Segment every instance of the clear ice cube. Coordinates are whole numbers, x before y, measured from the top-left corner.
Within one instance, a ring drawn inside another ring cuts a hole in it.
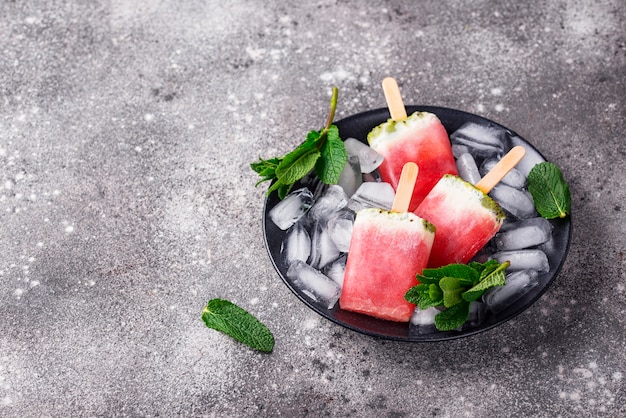
[[[347,207],[356,212],[361,209],[370,207],[379,208],[387,210],[391,210],[395,196],[395,192],[393,188],[389,183],[383,182],[364,182],[350,200],[350,201]]]
[[[418,307],[416,307],[410,319],[410,324],[417,326],[424,326],[433,325],[435,322],[435,317],[440,311],[435,307],[433,307],[423,310]]]
[[[470,304],[468,320],[466,322],[463,326],[463,328],[474,327],[480,324],[484,320],[485,316],[486,308],[484,304],[478,301],[474,301]]]
[[[538,249],[523,249],[519,250],[501,251],[493,254],[491,258],[496,259],[500,264],[506,261],[510,261],[509,271],[527,270],[530,269],[540,272],[546,272],[550,270],[549,262],[545,253]]]
[[[499,184],[493,188],[489,194],[504,210],[519,219],[524,219],[536,216],[536,210],[532,198],[528,192],[516,189],[512,187],[503,184]]]
[[[301,222],[297,222],[287,231],[281,247],[281,254],[283,255],[283,259],[286,265],[289,265],[298,260],[305,262],[308,260],[311,250],[311,240],[309,234]]]
[[[497,313],[505,309],[523,296],[530,290],[538,284],[537,276],[537,272],[533,270],[523,270],[508,274],[506,277],[506,285],[495,287],[488,290],[483,294],[482,299],[488,310]]]
[[[350,244],[355,216],[355,212],[345,209],[335,213],[335,214],[331,216],[327,223],[327,227],[330,235],[330,237],[335,244],[338,250],[342,252],[348,252]]]
[[[315,301],[330,309],[336,304],[340,296],[341,289],[337,283],[312,267],[301,261],[295,261],[289,268],[287,272],[287,278],[289,278],[294,286],[309,296]]]
[[[317,269],[321,269],[331,262],[337,259],[341,254],[339,250],[331,238],[326,223],[322,221],[315,223],[311,239],[311,252],[308,264]]]
[[[294,191],[290,193],[270,210],[269,215],[272,221],[282,230],[286,230],[302,218],[303,215],[310,209],[313,204],[313,195],[309,189],[305,187]]]
[[[343,286],[347,257],[345,254],[333,262],[328,265],[324,270],[325,275],[330,278],[334,281],[341,287]]]
[[[494,242],[498,250],[512,250],[528,248],[542,244],[550,240],[552,232],[552,226],[548,220],[541,217],[535,217],[504,225],[494,238]]]
[[[464,145],[468,147],[471,154],[475,156],[479,156],[483,157],[499,155],[503,155],[503,141],[506,137],[506,133],[504,130],[494,127],[479,124],[471,122],[467,122],[449,136],[452,144]]]
[[[371,173],[379,167],[383,160],[383,156],[378,153],[368,145],[354,138],[348,138],[343,142],[348,155],[356,156],[359,160],[361,172],[364,173]]]
[[[355,193],[358,188],[362,183],[363,177],[360,166],[358,157],[354,156],[349,156],[345,166],[340,176],[338,181],[338,185],[342,187],[347,197],[351,196]]]
[[[459,158],[462,155],[466,153],[470,153],[470,149],[468,146],[459,144],[452,144],[451,146],[452,152],[455,158]]]
[[[501,179],[501,183],[512,187],[518,189],[523,189],[526,185],[527,179],[525,175],[520,171],[513,167],[505,177]],[[494,159],[487,159],[482,163],[480,170],[480,175],[484,176],[497,164],[498,160]]]
[[[520,171],[523,175],[527,177],[532,168],[537,164],[546,161],[543,157],[524,140],[517,136],[511,136],[510,139],[512,148],[514,146],[520,145],[524,147],[526,151],[524,158],[516,165],[516,169]]]
[[[337,185],[329,185],[321,196],[315,202],[308,212],[308,218],[312,221],[326,220],[334,213],[344,208],[348,204],[348,199],[342,187]]]
[[[477,165],[473,157],[468,153],[464,153],[460,155],[456,161],[456,166],[460,177],[466,181],[472,184],[476,184],[481,178]]]

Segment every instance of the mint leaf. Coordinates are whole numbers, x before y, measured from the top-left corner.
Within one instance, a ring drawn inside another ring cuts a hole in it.
[[[507,260],[506,262],[484,271],[485,275],[481,275],[481,281],[470,289],[463,293],[462,298],[466,301],[471,302],[480,298],[486,290],[492,287],[504,285],[506,283],[505,272],[506,268],[511,264]]]
[[[469,316],[469,310],[470,302],[463,301],[444,310],[435,316],[435,326],[440,331],[448,331],[456,329],[466,322]]]
[[[462,264],[451,264],[436,268],[423,269],[422,274],[418,276],[418,280],[422,283],[429,282],[433,283],[432,279],[440,279],[444,277],[450,277],[465,278],[473,283],[478,281],[479,275],[476,270],[468,265]]]
[[[450,307],[462,301],[461,293],[463,293],[465,289],[461,283],[461,279],[454,277],[445,277],[440,280],[439,287],[441,288],[443,295],[443,301],[446,308]]]
[[[320,155],[319,151],[305,144],[303,144],[285,156],[284,157],[276,169],[276,177],[284,184],[290,184],[294,183],[303,177],[314,168],[316,162]]]
[[[469,312],[469,304],[481,297],[486,290],[492,287],[505,284],[505,270],[511,264],[507,261],[501,264],[494,260],[489,260],[485,263],[471,262],[466,265],[462,264],[453,264],[431,269],[423,269],[422,274],[416,274],[416,278],[421,283],[410,288],[405,294],[405,299],[411,303],[416,304],[419,309],[427,309],[431,307],[443,306],[447,308],[435,317],[435,324],[438,330],[449,330],[457,328],[467,320]]]
[[[416,286],[412,287],[406,292],[404,297],[407,301],[416,305],[422,310],[427,309],[434,306],[438,306],[442,304],[442,298],[435,299],[431,298],[429,290],[430,285],[425,284],[421,284]]]
[[[325,184],[336,184],[347,160],[347,156],[344,145],[339,136],[338,128],[332,124],[334,117],[337,103],[338,89],[333,87],[329,114],[325,128],[319,131],[312,130],[308,133],[304,142],[291,152],[282,157],[278,157],[267,160],[260,159],[256,162],[251,163],[250,167],[262,178],[256,182],[256,186],[266,181],[275,181],[268,189],[267,194],[276,191],[281,200],[287,195],[295,183],[315,168],[317,174]]]
[[[342,140],[340,139],[338,129],[335,125],[331,125],[327,132],[327,137],[320,150],[321,155],[315,166],[316,173],[322,182],[326,184],[336,184],[345,166],[347,159],[347,153]]]
[[[430,284],[428,288],[428,294],[432,301],[433,299],[433,301],[437,304],[433,306],[441,305],[443,302],[444,298],[444,294],[441,288],[436,284]]]
[[[274,345],[274,338],[270,330],[253,316],[245,310],[234,304],[226,300],[220,299],[211,299],[202,311],[202,319],[207,327],[217,330],[254,349],[264,352],[272,352]]]
[[[270,181],[276,178],[275,172],[277,167],[280,163],[281,159],[277,158],[273,158],[268,160],[259,159],[259,162],[251,163],[250,166],[257,174],[262,177],[255,185],[256,186],[266,181]]]
[[[563,218],[569,214],[571,205],[571,196],[568,184],[565,180],[561,171],[555,164],[548,162],[543,162],[534,166],[531,170],[528,176],[528,189],[532,196],[536,208],[540,215],[546,219]]]

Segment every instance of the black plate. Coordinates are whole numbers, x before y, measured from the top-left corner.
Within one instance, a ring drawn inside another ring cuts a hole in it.
[[[368,335],[385,339],[404,341],[440,341],[454,339],[471,335],[490,329],[509,320],[522,312],[535,302],[548,288],[554,280],[564,263],[569,247],[572,227],[570,217],[551,221],[554,227],[551,248],[546,253],[549,259],[550,271],[546,273],[540,273],[538,279],[539,284],[507,308],[496,315],[488,311],[483,321],[474,327],[466,325],[460,330],[442,332],[434,329],[425,332],[407,323],[396,323],[340,309],[337,304],[333,309],[329,310],[313,301],[291,283],[286,274],[288,267],[281,262],[280,249],[286,231],[281,230],[269,219],[269,211],[280,201],[275,191],[265,200],[263,219],[263,225],[266,247],[273,264],[282,279],[292,292],[309,307],[324,317],[346,328]],[[514,132],[494,122],[476,115],[452,109],[428,106],[407,106],[408,115],[416,111],[424,111],[436,114],[450,135],[467,121],[503,129],[509,133],[508,137],[518,137],[511,143],[504,146],[524,145],[528,151],[535,151],[540,158],[545,159],[538,150]],[[380,108],[351,116],[335,123],[339,129],[341,138],[353,137],[365,143],[367,135],[374,127],[388,120],[390,116],[387,108]]]

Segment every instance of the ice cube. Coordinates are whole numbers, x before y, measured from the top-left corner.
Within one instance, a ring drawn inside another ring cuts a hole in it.
[[[282,230],[286,230],[294,224],[310,209],[313,204],[313,195],[307,187],[301,188],[290,193],[270,210],[269,215],[272,221]]]
[[[353,226],[355,218],[355,213],[347,208],[332,215],[328,221],[327,225],[330,237],[335,244],[338,250],[342,252],[348,252],[351,239]]]
[[[331,238],[326,223],[321,220],[314,225],[311,241],[311,252],[308,264],[317,269],[321,269],[331,262],[337,259],[341,255],[339,250]]]
[[[535,217],[504,225],[499,232],[495,235],[494,240],[496,247],[500,250],[513,250],[527,248],[539,245],[545,243],[551,238],[552,230],[552,226],[548,220],[541,217]]]
[[[452,144],[451,147],[453,154],[455,158],[459,158],[462,155],[470,152],[470,150],[468,146],[459,144]]]
[[[522,297],[530,290],[538,284],[537,278],[538,274],[533,270],[523,270],[508,274],[506,277],[506,285],[495,287],[488,290],[483,294],[482,299],[485,304],[490,311],[497,313],[503,310]]]
[[[424,326],[433,325],[435,322],[435,317],[440,311],[435,307],[433,307],[423,310],[418,307],[416,307],[410,319],[410,324],[417,326]]]
[[[289,268],[287,272],[287,278],[289,278],[294,286],[309,296],[315,301],[330,309],[336,304],[340,296],[341,290],[338,284],[314,268],[301,261],[295,261]]]
[[[528,143],[518,136],[512,135],[510,137],[511,145],[514,146],[520,145],[524,147],[526,151],[524,158],[516,165],[516,169],[520,171],[523,175],[527,177],[532,168],[537,164],[546,161],[535,149],[531,147]]]
[[[310,209],[307,215],[311,221],[325,220],[337,211],[342,209],[347,205],[348,199],[342,187],[337,185],[329,185],[323,193],[320,198],[318,198]]]
[[[466,181],[472,184],[476,184],[481,178],[477,165],[473,157],[469,153],[465,153],[460,155],[456,161],[456,166],[460,177]]]
[[[363,180],[363,182],[379,182],[381,181],[379,172],[377,171],[375,171],[371,173],[364,173],[362,174]]]
[[[379,208],[387,210],[391,210],[395,196],[395,192],[393,188],[389,183],[383,182],[364,182],[352,197],[347,207],[356,212],[361,209],[370,207]]]
[[[518,219],[524,219],[533,217],[537,215],[532,198],[528,192],[516,189],[512,187],[503,184],[499,184],[493,188],[489,194],[503,209]]]
[[[503,154],[503,141],[506,137],[506,132],[499,128],[475,123],[471,122],[467,122],[449,136],[452,144],[464,145],[468,147],[471,154],[475,156],[479,156],[483,157]]]
[[[474,301],[470,304],[468,320],[466,322],[463,326],[463,328],[472,327],[479,325],[483,321],[485,317],[485,313],[486,309],[484,304],[478,301]]]
[[[346,263],[347,259],[347,255],[344,255],[339,258],[333,262],[328,265],[324,270],[325,275],[330,278],[334,281],[341,287],[343,286],[343,282],[344,280]]]
[[[525,187],[527,179],[525,175],[520,171],[513,167],[509,172],[501,181],[502,184],[505,184],[517,189],[521,189]],[[498,160],[494,159],[487,159],[482,163],[480,170],[480,174],[484,176],[497,164]]]
[[[358,157],[354,156],[349,156],[344,168],[340,176],[338,181],[338,185],[342,187],[347,197],[352,196],[358,188],[362,183],[362,175]]]
[[[347,154],[355,156],[359,159],[360,167],[362,173],[370,173],[379,167],[383,160],[383,156],[378,153],[368,145],[354,138],[347,138],[344,142]]]
[[[311,248],[311,240],[309,234],[301,222],[297,222],[287,232],[281,247],[281,254],[283,255],[283,259],[286,265],[289,265],[298,260],[306,262],[310,256]]]
[[[546,255],[543,251],[536,249],[523,249],[519,250],[501,251],[493,254],[491,258],[496,259],[500,264],[506,261],[510,261],[509,271],[525,270],[530,269],[535,270],[538,272],[547,272],[550,268],[548,259]]]

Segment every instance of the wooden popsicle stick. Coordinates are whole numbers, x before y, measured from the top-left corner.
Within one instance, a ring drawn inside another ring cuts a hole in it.
[[[407,162],[403,167],[393,203],[391,211],[394,212],[407,212],[409,207],[415,184],[418,174],[418,167],[416,163],[412,162]]]
[[[523,146],[515,146],[478,182],[475,186],[486,194],[490,192],[502,179],[507,174],[519,163],[524,156],[526,151]]]
[[[407,115],[405,107],[403,103],[399,88],[397,83],[395,79],[391,77],[387,77],[382,81],[382,85],[386,101],[390,112],[391,118],[395,121],[401,121],[406,119]]]

